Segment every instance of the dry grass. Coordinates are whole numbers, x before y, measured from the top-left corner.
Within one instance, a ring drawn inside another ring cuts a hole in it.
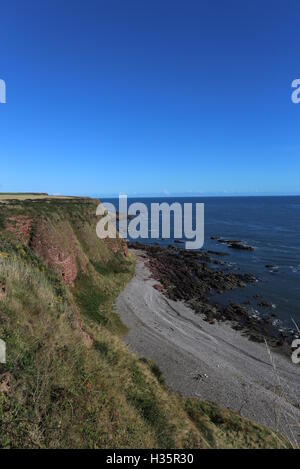
[[[185,408],[188,414],[207,441],[211,448],[224,448],[241,449],[254,448],[258,449],[267,448],[290,448],[289,443],[282,438],[279,434],[246,419],[240,417],[240,415],[229,410],[220,407],[212,403],[202,402],[198,399],[186,399]]]
[[[10,201],[19,200],[17,201],[32,200],[40,200],[51,199],[53,200],[58,199],[56,200],[66,199],[66,200],[74,198],[75,197],[69,196],[54,196],[46,194],[32,193],[0,193],[0,203],[2,202],[4,203]]]

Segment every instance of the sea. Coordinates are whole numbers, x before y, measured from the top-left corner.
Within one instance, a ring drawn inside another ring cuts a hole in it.
[[[248,305],[250,313],[258,317],[270,312],[270,308],[260,306],[263,300],[268,302],[278,319],[278,326],[285,328],[294,328],[296,323],[300,328],[300,196],[266,196],[253,197],[204,197],[154,198],[128,198],[128,204],[135,202],[143,202],[150,209],[151,203],[155,202],[171,204],[178,201],[183,207],[183,203],[204,203],[205,220],[204,227],[205,239],[203,249],[208,251],[223,252],[224,257],[213,253],[212,257],[219,260],[223,265],[214,267],[238,273],[249,273],[256,277],[257,281],[244,288],[240,288],[220,295],[214,294],[212,299],[221,304],[235,302]],[[164,239],[160,236],[156,239],[137,239],[143,243],[157,243],[163,246],[173,245],[184,248],[184,236],[181,245],[173,236],[173,231],[171,228],[171,239]],[[219,242],[215,237],[240,241],[255,248],[253,252],[233,249],[227,245]],[[102,199],[103,202],[113,203],[118,211],[118,199]]]

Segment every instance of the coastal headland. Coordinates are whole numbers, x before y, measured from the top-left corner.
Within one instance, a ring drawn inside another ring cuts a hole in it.
[[[187,359],[193,356],[196,342],[209,352],[215,340],[198,336],[197,315],[188,311],[191,328],[195,328],[188,355],[184,352],[182,363],[170,353],[170,347],[176,347],[180,355],[185,347],[178,346],[188,338],[185,321],[182,327],[178,324],[181,304],[168,299],[152,285],[159,282],[149,279],[150,274],[140,256],[129,251],[123,239],[100,240],[96,234],[98,200],[76,197],[52,197],[45,194],[2,194],[0,206],[0,338],[6,343],[6,363],[0,363],[0,447],[9,448],[273,448],[290,447],[293,443],[271,429],[256,423],[254,417],[237,406],[234,393],[229,403],[236,412],[226,408],[227,402],[223,399],[223,406],[217,404],[216,389],[221,393],[233,392],[235,385],[230,367],[219,370],[227,384],[222,392],[223,381],[218,373],[213,376],[212,369],[207,374],[214,382],[213,387],[190,394],[190,385],[187,370],[193,370],[192,382],[200,384],[202,371],[198,350],[192,367]],[[145,328],[144,322],[159,314],[159,303],[174,305],[173,317],[168,318],[168,333],[161,335],[160,324]],[[127,348],[122,339],[128,332],[133,339],[131,348],[136,348],[137,354]],[[157,363],[149,359],[157,344]],[[175,379],[174,386],[170,386],[170,375]],[[151,302],[158,297],[158,308]],[[173,328],[176,333],[175,346],[173,341]],[[225,351],[220,349],[217,356],[222,356]],[[207,323],[207,327],[218,327]]]

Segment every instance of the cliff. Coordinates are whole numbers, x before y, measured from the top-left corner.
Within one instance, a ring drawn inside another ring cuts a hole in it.
[[[125,347],[120,337],[126,329],[114,311],[114,301],[134,273],[134,259],[123,240],[99,240],[96,235],[96,200],[81,198],[53,198],[41,197],[21,200],[6,198],[0,205],[0,336],[7,344],[7,363],[0,365],[0,447],[45,448],[103,448],[112,447],[127,448],[141,447],[158,448],[261,447],[278,447],[286,445],[282,439],[270,431],[252,423],[227,410],[192,399],[184,399],[168,391],[158,368],[148,360],[140,360]]]

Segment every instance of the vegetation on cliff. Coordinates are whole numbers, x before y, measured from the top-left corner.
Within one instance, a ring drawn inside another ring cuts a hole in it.
[[[184,399],[169,392],[157,367],[148,360],[140,360],[125,347],[120,336],[126,331],[114,309],[114,299],[134,274],[134,259],[122,240],[99,240],[96,235],[96,201],[89,199],[58,199],[45,197],[29,200],[7,200],[0,204],[0,337],[7,343],[7,363],[0,365],[0,447],[45,448],[80,448],[201,447],[280,447],[285,445],[284,441],[272,432],[250,422],[227,410],[192,399]]]

